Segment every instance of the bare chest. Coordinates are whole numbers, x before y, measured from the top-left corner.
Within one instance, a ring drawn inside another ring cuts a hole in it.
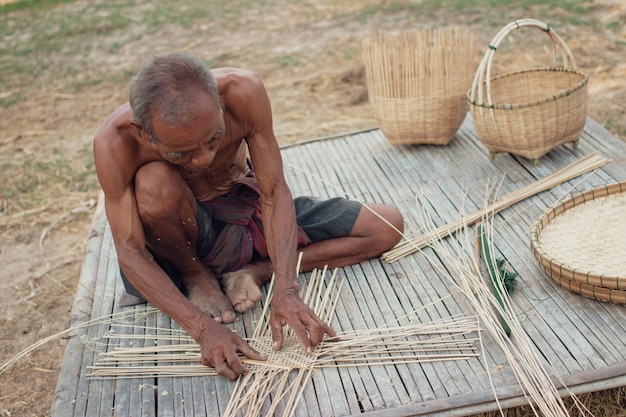
[[[250,170],[248,163],[246,147],[242,146],[236,152],[231,155],[225,155],[221,158],[217,158],[211,166],[201,173],[193,173],[183,170],[181,172],[183,179],[198,201],[209,201],[220,196],[227,194],[231,189],[234,182],[239,179],[247,175]]]

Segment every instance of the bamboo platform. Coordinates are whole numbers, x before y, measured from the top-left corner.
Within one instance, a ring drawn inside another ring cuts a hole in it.
[[[483,206],[488,186],[499,184],[498,196],[508,194],[555,171],[594,151],[611,159],[601,168],[523,201],[495,215],[493,240],[498,256],[506,259],[519,277],[519,286],[511,295],[524,328],[545,361],[549,361],[571,391],[578,394],[626,385],[626,306],[588,299],[556,285],[540,268],[531,251],[529,231],[532,224],[558,199],[605,184],[626,180],[626,144],[589,118],[577,149],[568,144],[559,147],[542,157],[537,167],[529,160],[499,153],[493,161],[482,146],[468,117],[449,146],[390,146],[378,129],[292,145],[283,149],[285,171],[294,195],[345,196],[361,201],[389,203],[399,208],[405,217],[407,235],[416,236],[425,229],[417,212],[415,197],[424,191],[437,209],[436,227],[459,219],[460,214],[474,212]],[[296,408],[296,416],[460,416],[497,409],[494,394],[505,408],[526,403],[502,352],[485,337],[482,355],[488,358],[495,395],[481,356],[464,360],[315,370]],[[234,384],[219,377],[177,377],[121,379],[92,379],[87,376],[100,353],[125,343],[123,339],[113,342],[104,337],[115,329],[103,322],[76,329],[68,340],[52,407],[53,417],[88,416],[219,416],[227,405]],[[375,328],[420,307],[433,303],[419,318],[426,321],[461,313],[471,315],[467,304],[451,287],[450,278],[439,272],[427,258],[430,248],[389,264],[377,259],[338,270],[347,278],[331,326],[342,331]],[[110,232],[100,203],[86,249],[84,264],[71,316],[71,327],[113,313],[137,311],[137,322],[145,325],[130,331],[146,334],[143,344],[168,343],[159,340],[157,327],[178,327],[163,314],[142,315],[145,306],[121,307],[118,300],[123,291]],[[249,315],[260,314],[256,308],[230,325],[241,334],[249,332],[252,321]]]

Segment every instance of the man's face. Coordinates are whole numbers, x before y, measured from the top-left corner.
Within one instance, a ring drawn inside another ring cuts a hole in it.
[[[225,135],[224,115],[211,96],[203,93],[195,93],[190,96],[194,113],[190,119],[194,121],[189,126],[179,126],[171,127],[155,118],[153,122],[153,128],[157,141],[155,146],[164,159],[191,172],[200,172],[206,170],[213,161]]]

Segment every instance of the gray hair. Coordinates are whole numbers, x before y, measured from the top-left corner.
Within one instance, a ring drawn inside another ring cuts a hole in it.
[[[191,123],[190,116],[192,109],[185,93],[190,86],[211,95],[220,109],[220,100],[216,82],[207,65],[199,59],[189,54],[183,52],[157,56],[147,63],[132,80],[130,86],[130,104],[137,122],[147,132],[154,143],[158,140],[154,133],[152,122],[154,117],[171,126],[183,126]]]

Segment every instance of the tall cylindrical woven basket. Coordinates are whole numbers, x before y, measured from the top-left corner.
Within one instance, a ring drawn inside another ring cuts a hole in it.
[[[522,19],[507,25],[493,39],[476,72],[472,86],[468,94],[472,118],[479,137],[493,158],[497,153],[506,152],[532,159],[537,163],[539,158],[557,146],[569,142],[576,145],[586,121],[587,109],[587,76],[578,71],[572,53],[560,36],[544,22],[532,19]],[[494,76],[491,75],[493,58],[500,43],[512,30],[528,27],[540,29],[548,35],[552,43],[553,62],[552,67],[523,69]],[[557,66],[559,54],[563,62],[562,66]]]
[[[369,100],[381,130],[391,145],[418,144],[428,144],[445,145],[449,143],[465,118],[468,110],[465,95],[471,84],[475,66],[473,59],[474,49],[474,37],[466,28],[449,28],[429,30],[405,30],[396,35],[386,32],[364,39],[362,43],[362,52],[365,65]]]

